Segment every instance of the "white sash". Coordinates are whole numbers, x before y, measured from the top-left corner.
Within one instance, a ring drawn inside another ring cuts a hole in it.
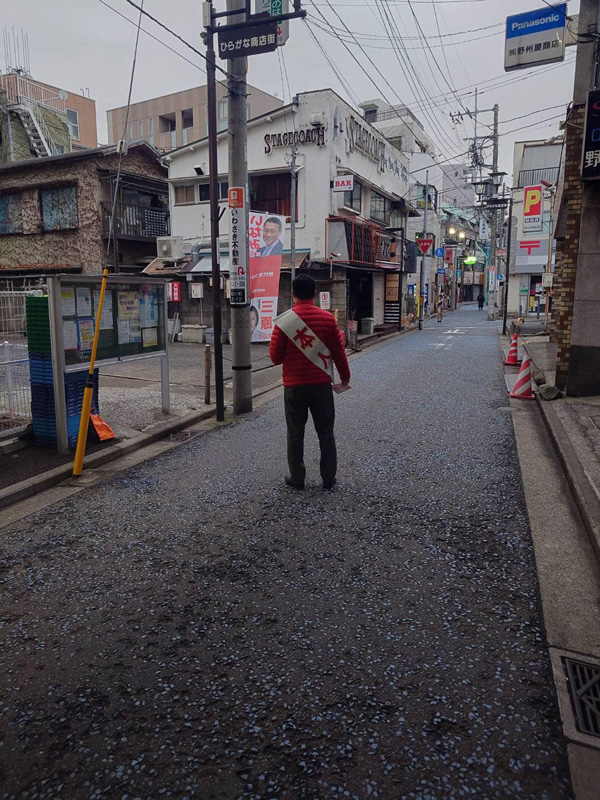
[[[328,348],[292,308],[274,319],[274,322],[289,339],[310,361],[329,375],[332,381],[334,380],[333,358]]]

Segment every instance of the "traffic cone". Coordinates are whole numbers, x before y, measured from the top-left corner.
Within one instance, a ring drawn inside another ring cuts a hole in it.
[[[531,379],[531,360],[528,354],[526,354],[523,360],[517,381],[512,391],[509,395],[511,399],[523,399],[534,400],[535,398],[532,390]]]
[[[519,334],[515,333],[506,358],[504,365],[518,366],[521,363],[518,358],[518,335]]]

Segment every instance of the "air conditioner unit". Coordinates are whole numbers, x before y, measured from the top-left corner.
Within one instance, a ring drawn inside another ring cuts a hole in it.
[[[159,258],[170,261],[176,261],[184,258],[183,237],[179,236],[174,237],[157,237],[157,254]]]
[[[309,119],[311,127],[324,127],[325,123],[325,116],[323,112],[318,112],[310,115],[310,119]]]

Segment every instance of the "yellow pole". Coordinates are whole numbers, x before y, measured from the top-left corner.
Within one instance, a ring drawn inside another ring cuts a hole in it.
[[[83,471],[83,463],[85,452],[93,392],[94,380],[94,369],[99,338],[100,325],[108,274],[108,270],[106,267],[103,272],[100,295],[95,323],[94,335],[90,360],[89,371],[84,390],[78,438],[73,468],[73,477],[80,477]]]

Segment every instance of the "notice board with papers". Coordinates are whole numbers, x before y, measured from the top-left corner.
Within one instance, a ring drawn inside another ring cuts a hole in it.
[[[59,275],[49,280],[53,297],[54,322],[57,326],[57,341],[62,341],[65,369],[89,363],[96,324],[100,326],[96,364],[156,355],[163,355],[166,351],[166,283],[162,280],[135,276],[109,275],[101,315],[98,321],[98,314],[101,286],[101,276],[83,276]]]

